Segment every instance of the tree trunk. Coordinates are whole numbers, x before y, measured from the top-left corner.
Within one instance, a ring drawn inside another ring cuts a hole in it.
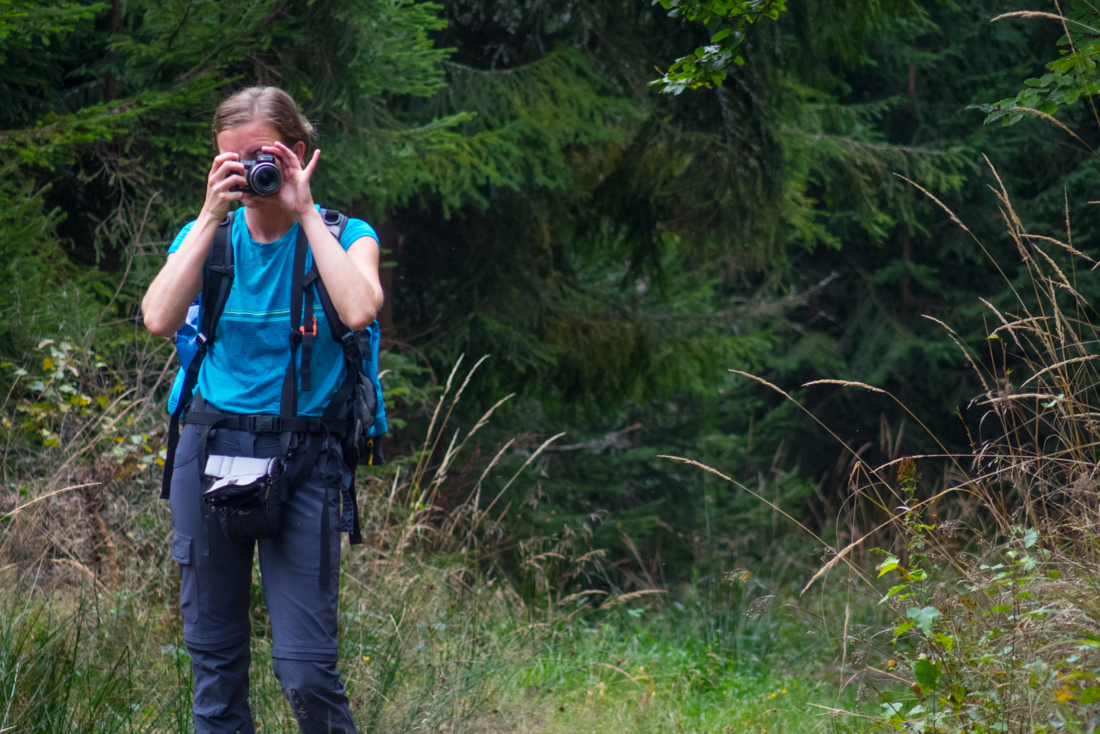
[[[398,232],[396,223],[392,216],[388,216],[377,229],[381,251],[380,260],[380,270],[379,274],[384,296],[384,303],[377,316],[381,330],[383,341],[392,344],[396,339],[393,317],[394,285],[395,287],[394,271],[405,236]]]
[[[103,93],[104,101],[112,101],[118,97],[117,80],[115,73],[112,71],[108,71],[104,80],[104,89]],[[121,23],[121,0],[112,0],[110,27],[109,32],[112,36],[116,34],[120,31]],[[113,63],[113,53],[111,60]]]

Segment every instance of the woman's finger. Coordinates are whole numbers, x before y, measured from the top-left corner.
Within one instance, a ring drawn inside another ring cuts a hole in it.
[[[211,191],[215,193],[223,193],[235,187],[241,187],[245,186],[247,182],[244,176],[237,174],[226,176],[221,180],[214,183],[211,187]]]
[[[235,173],[242,174],[245,172],[245,168],[244,164],[234,160],[224,162],[221,170],[225,172],[225,175],[231,175]]]
[[[228,202],[237,201],[243,199],[245,194],[240,191],[227,191],[221,195],[221,200],[224,202]]]
[[[216,156],[213,160],[212,165],[210,170],[210,174],[213,175],[226,161],[239,159],[239,154],[232,152],[225,153],[222,153]]]
[[[212,172],[211,179],[224,178],[236,174],[242,174],[244,171],[244,165],[238,161],[234,160],[226,160],[221,163],[217,170]]]
[[[211,167],[208,175],[213,175],[220,167],[223,163],[231,154],[227,153],[223,153],[218,155],[213,158]]]
[[[303,177],[305,181],[309,181],[318,163],[321,153],[320,149],[316,149],[313,154],[309,163],[304,170]]]
[[[271,153],[276,156],[279,161],[281,167],[289,173],[296,173],[300,168],[300,162],[293,152],[280,141],[276,141],[275,145],[271,146],[265,146],[261,149],[265,152]]]

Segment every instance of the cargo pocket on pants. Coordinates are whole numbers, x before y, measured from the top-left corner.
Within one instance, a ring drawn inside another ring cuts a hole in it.
[[[172,547],[172,556],[174,561],[179,564],[181,577],[180,592],[180,610],[185,622],[192,624],[198,621],[198,593],[195,570],[192,563],[192,539],[178,532],[174,532]]]

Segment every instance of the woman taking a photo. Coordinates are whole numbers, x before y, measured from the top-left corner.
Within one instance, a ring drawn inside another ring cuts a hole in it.
[[[242,205],[225,229],[233,259],[232,285],[198,373],[197,392],[188,414],[223,416],[205,427],[186,418],[171,468],[170,496],[174,530],[172,551],[181,573],[180,606],[194,673],[194,720],[197,734],[254,733],[248,701],[250,649],[249,597],[254,549],[258,545],[263,589],[273,631],[273,670],[305,734],[356,731],[336,665],[340,532],[350,530],[347,497],[341,493],[351,478],[337,438],[329,435],[322,416],[345,381],[344,350],[332,335],[324,312],[310,318],[312,295],[301,328],[307,349],[295,349],[290,338],[292,291],[296,244],[303,235],[308,244],[304,271],[315,269],[342,324],[356,332],[371,324],[383,300],[378,274],[379,248],[373,228],[352,218],[337,239],[313,201],[309,182],[320,160],[320,149],[307,156],[312,128],[289,95],[273,86],[241,90],[219,105],[212,129],[218,150],[208,175],[206,199],[198,218],[179,233],[143,301],[144,322],[152,333],[173,338],[203,287],[204,269],[220,226],[237,204]],[[256,541],[229,540],[213,508],[199,496],[210,486],[206,456],[285,458],[285,475],[305,477],[283,505],[285,521],[279,534]],[[246,174],[260,155],[271,155],[283,182],[274,194],[246,193]],[[298,432],[271,430],[285,403],[289,381],[298,416],[321,428]]]

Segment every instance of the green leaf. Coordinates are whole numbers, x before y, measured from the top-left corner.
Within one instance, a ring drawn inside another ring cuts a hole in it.
[[[883,712],[883,716],[887,718],[896,717],[900,717],[903,709],[903,704],[900,702],[889,702],[881,704],[881,708]]]
[[[913,607],[907,610],[907,616],[929,637],[932,633],[932,626],[936,619],[941,616],[941,612],[934,607],[927,606],[922,608]]]
[[[1100,700],[1100,687],[1094,686],[1086,689],[1082,692],[1079,698],[1080,703],[1084,705],[1090,704],[1099,700]]]
[[[923,659],[917,661],[914,667],[914,673],[923,693],[927,693],[933,689],[938,679],[940,673],[936,665],[927,659]]]
[[[900,567],[900,559],[890,556],[878,566],[879,570],[878,578],[880,578],[888,572],[896,570]]]
[[[731,32],[729,28],[724,28],[726,29],[721,30],[713,36],[712,35],[711,42],[713,43],[717,43],[722,40],[729,36]]]
[[[910,585],[906,584],[901,584],[895,586],[890,589],[887,593],[879,602],[880,605],[889,599],[897,593],[905,589]]]
[[[916,623],[912,621],[906,622],[898,626],[894,631],[894,636],[895,638],[899,637],[906,632],[914,627]]]
[[[1035,545],[1039,538],[1039,533],[1033,529],[1029,529],[1025,532],[1023,540],[1025,548],[1029,548]],[[1059,395],[1059,400],[1065,396]]]
[[[1076,65],[1076,55],[1068,55],[1052,62],[1047,67],[1054,72],[1065,72],[1070,70]]]
[[[934,637],[935,641],[943,647],[943,648],[949,652],[953,650],[954,638],[938,632]]]

